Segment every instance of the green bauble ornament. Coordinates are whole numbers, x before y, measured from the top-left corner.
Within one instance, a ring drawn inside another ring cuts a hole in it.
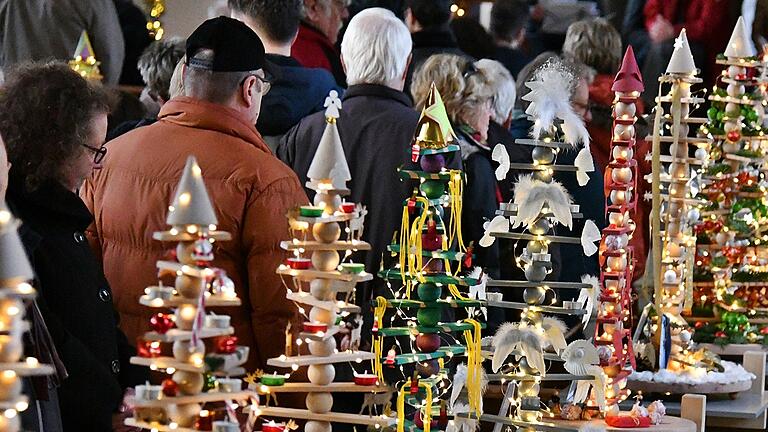
[[[717,108],[713,107],[710,107],[707,111],[707,115],[708,119],[712,120],[716,120],[717,118],[718,111]]]
[[[420,189],[428,199],[437,199],[445,194],[445,182],[438,180],[427,180],[420,184]]]
[[[417,318],[419,325],[427,327],[434,327],[438,324],[441,314],[441,308],[433,307],[426,307],[424,308],[420,308],[417,313]]]
[[[419,299],[426,302],[433,301],[437,300],[440,296],[442,292],[442,288],[432,283],[420,283],[417,289]]]
[[[215,388],[216,384],[216,377],[212,374],[207,372],[203,374],[204,381],[203,382],[203,387],[202,391],[207,392],[212,389]]]

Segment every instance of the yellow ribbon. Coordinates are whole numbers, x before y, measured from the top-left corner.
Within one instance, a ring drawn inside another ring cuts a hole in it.
[[[428,215],[429,203],[427,199],[423,197],[415,197],[416,200],[424,205],[423,211],[416,220],[412,224],[407,246],[408,266],[408,272],[420,282],[424,282],[423,271],[422,238],[422,232]],[[406,290],[406,298],[410,299],[410,283]],[[401,244],[401,253],[403,247]]]
[[[469,298],[465,296],[460,292],[455,284],[448,284],[449,291],[456,299],[463,300],[469,300]],[[444,258],[444,265],[446,274],[452,276],[456,277],[461,269],[461,265],[457,265],[456,271],[454,273],[451,268],[450,260]],[[448,250],[448,242],[444,235],[442,246],[443,250]]]
[[[458,251],[463,252],[467,250],[463,243],[461,223],[463,200],[463,183],[462,172],[459,170],[450,170],[449,193],[451,212],[450,228],[449,233],[449,243],[453,244],[454,239],[458,239]]]
[[[473,319],[467,319],[463,322],[473,325],[473,330],[464,330],[464,335],[467,346],[467,379],[465,385],[467,390],[469,406],[479,418],[482,413],[482,393],[481,395],[482,377],[481,336],[481,324],[477,321]]]
[[[424,388],[426,393],[426,405],[424,410],[422,410],[421,418],[423,423],[423,432],[430,432],[431,427],[432,407],[432,390],[429,384],[423,382],[419,382],[418,385]],[[405,408],[405,388],[411,386],[411,381],[409,380],[402,385],[398,394],[397,403],[397,432],[404,432]]]
[[[382,357],[383,355],[383,344],[384,338],[380,331],[373,337],[374,358],[372,362],[373,371],[377,376],[381,384],[384,384]],[[383,297],[380,296],[376,298],[376,305],[374,311],[374,319],[379,330],[383,329],[383,317],[385,313],[387,305],[387,300]]]

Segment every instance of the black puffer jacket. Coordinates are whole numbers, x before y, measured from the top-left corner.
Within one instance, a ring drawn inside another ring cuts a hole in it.
[[[129,364],[129,358],[135,351],[117,326],[118,316],[113,308],[111,291],[100,265],[94,256],[84,235],[84,229],[92,222],[92,216],[78,196],[55,182],[48,181],[32,192],[23,187],[23,180],[12,175],[9,183],[8,198],[10,207],[23,222],[20,233],[36,274],[36,286],[39,291],[38,303],[59,355],[69,373],[58,391],[63,426],[65,431],[112,431],[111,417],[120,405],[124,388],[143,382],[147,377],[145,370]]]

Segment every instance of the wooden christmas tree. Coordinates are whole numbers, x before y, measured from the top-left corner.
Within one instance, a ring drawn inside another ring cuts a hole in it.
[[[353,330],[351,337],[344,340],[340,351],[334,336],[344,328],[342,318],[349,320],[361,312],[360,307],[352,303],[356,283],[372,280],[372,275],[365,272],[363,264],[351,262],[349,258],[353,251],[370,249],[370,245],[360,240],[366,209],[357,204],[344,201],[342,197],[349,194],[346,184],[351,178],[336,123],[342,104],[334,90],[326,100],[326,127],[308,172],[308,187],[316,191],[313,206],[304,206],[292,212],[289,216],[294,238],[290,241],[283,242],[281,247],[294,253],[276,272],[290,279],[295,290],[287,290],[287,298],[300,305],[309,306],[309,313],[295,344],[300,349],[306,344],[310,354],[305,356],[295,350],[290,340],[286,342],[287,352],[278,358],[268,360],[269,366],[297,369],[308,365],[309,383],[285,382],[286,376],[275,373],[261,375],[260,383],[254,384],[261,393],[269,395],[288,392],[307,392],[306,410],[265,406],[256,410],[256,414],[268,418],[299,419],[307,420],[304,430],[308,432],[332,431],[332,423],[368,424],[379,427],[391,424],[395,420],[385,415],[361,415],[331,412],[335,393],[366,392],[368,399],[377,393],[389,391],[376,374],[356,373],[354,382],[334,382],[336,372],[335,365],[344,364],[354,365],[374,359],[374,353],[358,351],[360,330]],[[265,425],[271,430],[285,430],[286,424],[269,420]],[[353,320],[359,327],[362,319]],[[299,306],[299,311],[305,315],[303,306]]]
[[[157,313],[150,320],[151,331],[145,334],[138,347],[140,356],[131,358],[131,363],[146,366],[152,370],[163,371],[169,375],[160,385],[141,385],[136,388],[135,417],[126,421],[127,425],[160,431],[193,431],[214,430],[218,432],[238,431],[239,427],[234,411],[238,401],[247,401],[256,394],[242,389],[242,380],[229,377],[243,374],[242,364],[248,359],[249,347],[239,346],[228,316],[205,312],[208,307],[241,305],[232,282],[222,271],[210,265],[213,258],[213,242],[230,240],[230,233],[216,230],[217,219],[202,177],[202,172],[194,157],[189,156],[168,213],[167,223],[172,227],[167,231],[153,233],[153,239],[165,242],[177,242],[174,261],[157,261],[160,276],[175,276],[174,286],[150,286],[139,300],[142,305],[160,309],[175,308],[174,314]],[[213,339],[214,351],[208,353],[204,339]],[[171,344],[172,357],[162,355]]]
[[[17,231],[19,223],[4,206],[0,204],[0,411],[0,432],[15,432],[21,430],[18,412],[25,411],[29,406],[28,398],[22,394],[22,377],[53,374],[53,370],[50,366],[40,364],[35,357],[27,357],[23,360],[23,346],[22,335],[30,329],[29,323],[24,320],[25,304],[35,298],[36,292],[28,282],[35,277],[26,255]]]
[[[82,32],[72,60],[69,61],[69,64],[72,69],[88,80],[102,80],[103,78],[99,68],[100,62],[96,60],[94,51],[89,38],[87,31],[83,30]]]

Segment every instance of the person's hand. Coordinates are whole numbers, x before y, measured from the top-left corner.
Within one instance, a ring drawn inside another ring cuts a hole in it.
[[[674,37],[674,26],[667,20],[661,15],[657,15],[649,30],[649,35],[651,39],[654,43],[657,43],[665,41]]]
[[[131,427],[124,424],[125,419],[133,417],[134,402],[135,396],[135,392],[133,388],[127,388],[125,391],[123,400],[118,410],[118,412],[112,415],[112,428],[114,432],[136,432],[140,431],[140,428]]]

